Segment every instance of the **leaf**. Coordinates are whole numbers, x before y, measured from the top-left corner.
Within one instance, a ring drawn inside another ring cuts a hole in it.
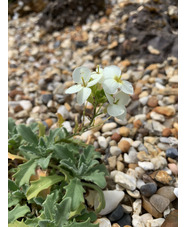
[[[24,140],[32,144],[37,145],[38,143],[38,139],[37,137],[31,129],[31,128],[26,126],[22,124],[21,124],[17,126],[17,130],[20,135],[21,135]]]
[[[77,178],[75,178],[69,181],[71,182],[66,186],[64,187],[66,190],[66,192],[63,198],[65,198],[70,197],[72,200],[71,206],[71,210],[74,211],[79,207],[81,203],[84,203],[84,198],[83,194],[85,191],[83,187],[82,186],[81,181]]]
[[[58,192],[54,193],[50,195],[48,195],[45,201],[42,205],[44,209],[44,212],[46,219],[53,220],[54,218],[54,209],[56,202],[58,198],[58,193],[56,193]]]
[[[35,174],[35,169],[37,165],[37,161],[34,159],[32,159],[27,162],[21,165],[19,165],[17,173],[16,173],[12,176],[15,177],[15,181],[19,186],[20,187],[24,184],[29,183],[30,176],[33,174]]]
[[[58,119],[57,124],[58,127],[61,128],[64,121],[65,121],[63,117],[60,113],[56,113]]]
[[[47,220],[43,220],[39,221],[38,225],[39,223],[39,227],[56,227],[55,223],[53,221]]]
[[[26,194],[27,198],[27,200],[29,200],[37,196],[42,190],[46,189],[54,184],[58,183],[59,182],[64,180],[64,177],[62,176],[54,175],[50,175],[52,176],[41,177],[37,180],[35,181],[31,181],[31,185],[28,190]]]
[[[19,188],[14,181],[13,181],[9,179],[8,180],[8,190],[10,191],[14,191],[19,190]]]
[[[23,222],[24,221],[18,222],[20,221],[16,221],[7,225],[9,226],[7,227],[30,227]]]
[[[90,172],[89,170],[89,176],[87,172],[87,175],[81,176],[81,178],[87,181],[90,181],[96,184],[101,188],[102,188],[102,189],[106,187],[106,181],[104,175],[106,175],[102,172],[100,172],[97,170],[93,172]]]
[[[70,159],[75,161],[75,159],[73,151],[68,149],[70,147],[66,144],[56,144],[53,149],[54,149],[53,154],[55,157],[61,160],[67,159],[71,158]]]
[[[8,136],[10,137],[14,134],[16,133],[16,125],[13,119],[12,118],[8,118]]]
[[[55,214],[55,223],[57,227],[64,227],[64,225],[67,221],[69,217],[71,204],[71,199],[72,198],[68,197],[63,200],[62,201],[61,203],[56,205]]]
[[[74,211],[71,211],[69,216],[69,220],[70,219],[73,217],[81,215],[82,210],[86,209],[85,208],[85,206],[82,202],[79,207]],[[86,220],[87,220],[87,219],[86,218]]]
[[[42,158],[38,159],[38,164],[43,170],[47,169],[48,166],[51,158],[52,156],[52,155],[51,153],[48,157],[44,158]]]
[[[45,135],[45,130],[46,128],[44,124],[40,122],[38,122],[39,130],[39,137],[41,137]]]
[[[29,212],[30,212],[30,210],[28,206],[26,205],[22,206],[21,207],[18,203],[15,208],[12,210],[8,212],[8,223],[13,222],[17,219],[21,217],[24,217],[25,214]]]
[[[14,155],[8,152],[8,159],[14,160],[15,159],[26,161],[28,160],[23,157],[16,155]]]
[[[17,204],[24,198],[25,198],[25,196],[23,192],[19,190],[15,191],[11,193],[8,193],[8,206],[9,208]]]
[[[89,217],[90,219],[90,221],[93,222],[97,220],[97,214],[96,216],[95,212],[91,212],[85,211],[85,213],[82,213],[84,214],[78,216],[77,218],[76,216],[76,221],[86,221]]]
[[[74,162],[69,158],[70,159],[66,160],[67,159],[60,161],[61,166],[65,167],[69,170],[76,176],[78,172],[78,169],[76,167]]]
[[[74,222],[70,224],[65,225],[64,227],[99,227],[99,224],[92,224],[90,221],[90,219],[88,219],[84,222],[81,222],[77,223],[79,222]]]

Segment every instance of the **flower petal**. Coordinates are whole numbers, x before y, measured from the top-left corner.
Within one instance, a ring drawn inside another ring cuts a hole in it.
[[[110,104],[112,105],[114,101],[114,98],[109,94],[105,92],[105,94]]]
[[[86,87],[84,87],[78,92],[77,97],[77,102],[81,105],[87,100],[91,93],[91,89]]]
[[[80,91],[83,87],[79,84],[78,85],[74,85],[69,88],[64,92],[67,94],[72,94]]]
[[[111,105],[110,104],[107,108],[107,110],[108,114],[112,116],[116,116],[120,115],[124,113],[124,109],[120,106],[115,104]]]
[[[121,115],[115,117],[118,119],[119,119],[123,121],[126,117],[126,112],[125,112]]]
[[[77,83],[82,83],[82,78],[81,80],[82,76],[85,82],[88,82],[91,76],[91,71],[86,67],[82,66],[77,68],[73,71],[72,77],[73,75],[73,80]]]
[[[129,94],[131,94],[132,96],[133,92],[133,87],[131,83],[127,81],[123,80],[122,83],[121,89],[124,93]]]
[[[103,73],[104,77],[107,78],[114,78],[116,76],[120,76],[121,75],[121,71],[119,67],[114,65],[110,65],[112,66],[105,67]]]
[[[130,99],[130,96],[129,95],[122,92],[118,92],[115,97],[117,101],[119,98],[119,100],[118,104],[121,105],[127,105]]]
[[[113,94],[116,93],[118,86],[119,88],[119,83],[118,83],[113,79],[108,79],[104,80],[104,81],[102,85],[105,92],[109,94]]]
[[[101,78],[97,77],[98,78],[91,80],[93,81],[88,82],[87,87],[90,87],[96,84],[100,81]]]

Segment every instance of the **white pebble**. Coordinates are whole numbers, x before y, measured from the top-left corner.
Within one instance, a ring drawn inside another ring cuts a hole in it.
[[[142,162],[138,161],[138,165],[146,171],[151,170],[155,169],[154,168],[154,167],[153,163],[149,162]]]

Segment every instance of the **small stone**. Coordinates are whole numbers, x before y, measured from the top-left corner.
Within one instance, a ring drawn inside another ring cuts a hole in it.
[[[123,128],[122,126],[119,130],[119,133],[121,136],[128,137],[130,131],[129,128],[123,126]]]
[[[124,204],[122,204],[123,209],[125,213],[129,213],[128,214],[132,212],[133,208],[132,210],[132,207]]]
[[[158,142],[158,138],[157,137],[145,136],[144,139],[144,141],[149,143],[152,144],[156,144]]]
[[[141,197],[140,194],[141,193],[137,190],[132,191],[128,190],[126,190],[128,194],[132,197],[137,199]]]
[[[89,136],[92,135],[92,131],[90,130],[87,131],[83,133],[82,134],[80,137],[80,139],[84,142],[86,142]]]
[[[126,125],[128,123],[126,118],[123,119],[125,120],[121,120],[115,117],[114,116],[114,121],[120,125]]]
[[[134,127],[138,129],[142,126],[143,123],[142,122],[139,118],[137,121],[136,119],[133,123]]]
[[[130,147],[131,146],[129,142],[125,140],[121,140],[118,144],[118,146],[121,150],[121,151],[125,153],[126,151],[127,153]]]
[[[110,149],[110,153],[114,156],[119,156],[117,155],[121,154],[121,149],[117,146],[111,146]]]
[[[172,182],[172,177],[167,174],[169,173],[165,172],[167,171],[162,170],[158,171],[158,172],[155,176],[155,180],[163,184],[170,184],[171,180]]]
[[[66,127],[66,130],[70,133],[73,131],[69,121],[64,121],[63,124],[62,124],[65,129]]]
[[[133,203],[133,213],[137,215],[141,214],[142,208],[142,200],[140,199],[136,199]]]
[[[105,208],[101,210],[100,215],[106,215],[112,212],[118,205],[122,200],[124,198],[125,194],[123,191],[109,190],[107,191],[103,191],[104,196],[105,200]],[[94,205],[94,209],[96,209],[99,203],[99,197],[98,193],[96,199],[95,197]]]
[[[128,168],[130,168],[135,170],[136,167],[138,167],[138,164],[130,163],[128,164]]]
[[[109,145],[110,147],[118,145],[117,144],[115,140],[111,140],[109,143]],[[100,134],[97,136],[96,137],[100,136]]]
[[[174,116],[176,111],[175,112],[175,108],[172,106],[159,106],[157,107],[152,110],[160,114],[162,114],[169,117],[170,116]]]
[[[138,161],[138,165],[143,169],[146,171],[151,170],[155,169],[154,168],[154,167],[153,163],[149,162],[142,162]]]
[[[133,142],[132,145],[133,147],[138,148],[138,147],[141,143],[142,142],[137,140]]]
[[[178,150],[175,148],[168,148],[166,151],[166,157],[171,157],[169,158],[176,159],[178,156]]]
[[[94,223],[95,224],[99,224],[99,227],[111,227],[111,223],[109,219],[105,218],[99,218],[101,219],[97,219]]]
[[[22,100],[19,102],[21,107],[25,110],[30,111],[32,108],[32,103],[28,100]]]
[[[62,106],[60,106],[57,112],[58,113],[60,113],[64,119],[68,119],[69,117],[69,112],[63,104]]]
[[[175,188],[174,191],[174,193],[178,199],[178,188]]]
[[[139,179],[137,179],[136,186],[139,190],[143,185],[145,185],[145,182],[143,180]]]
[[[174,190],[175,188],[171,186],[164,186],[160,188],[159,188],[157,192],[155,193],[165,197],[166,198],[170,200],[170,202],[174,201],[176,198],[175,193],[174,195]]]
[[[167,162],[165,158],[161,156],[157,156],[153,158],[151,158],[151,162],[152,162],[154,166],[154,170],[162,169],[167,166]]]
[[[139,99],[140,102],[143,106],[147,104],[148,98],[149,100],[148,96],[144,97],[143,97]]]
[[[178,166],[174,163],[169,163],[168,166],[169,168],[176,177],[178,174]]]
[[[115,176],[114,179],[115,183],[117,183],[123,187],[127,189],[132,190],[132,191],[136,189],[136,178],[133,177],[123,173],[124,172],[120,172],[118,171]]]
[[[110,122],[112,123],[107,123],[102,126],[102,132],[105,132],[110,131],[116,128],[117,126],[118,125],[114,122]]]
[[[164,223],[163,223],[161,227],[178,227],[178,210],[173,210],[166,218]]]
[[[128,214],[124,214],[122,218],[116,222],[121,226],[131,225],[130,226],[132,225],[132,220],[130,215]]]
[[[153,218],[151,214],[150,213],[146,213],[140,216],[142,222],[146,225],[147,221],[149,220],[153,220]]]
[[[112,156],[108,158],[108,162],[109,164],[110,170],[114,170],[116,165],[116,156]]]
[[[25,118],[29,117],[29,114],[27,110],[23,110],[15,114],[15,118],[21,119],[19,118]]]
[[[95,121],[94,125],[98,127],[94,127],[92,130],[93,132],[97,132],[98,131],[101,129],[104,122],[102,118],[98,117],[95,119]]]
[[[163,129],[164,131],[165,126],[159,123],[158,121],[152,120],[152,125],[153,131],[158,133],[162,133]]]
[[[153,195],[155,192],[156,194],[157,189],[157,185],[154,183],[149,183],[142,185],[140,188],[140,190],[141,194],[145,196],[145,197],[149,197]]]
[[[130,154],[124,153],[124,162],[129,163],[137,163],[138,162],[137,155],[138,154],[137,151],[134,150],[130,148],[129,153]]]
[[[111,139],[117,141],[115,142],[119,142],[121,138],[121,135],[117,134],[119,133],[114,133],[111,137]]]
[[[154,206],[152,206],[152,205],[149,201],[149,199],[143,196],[142,197],[143,201],[142,204],[143,208],[154,217],[157,218],[161,218],[162,216],[162,214],[158,211],[156,210]]]
[[[161,121],[159,122],[164,122],[165,121],[165,117],[164,116],[153,111],[150,113],[150,117],[154,120]]]
[[[155,194],[151,196],[149,200],[150,202],[155,208],[157,210],[161,213],[167,208],[170,203],[170,200],[165,197],[158,194]]]
[[[149,98],[147,104],[149,107],[156,107],[158,104],[158,99],[154,96],[153,96]]]
[[[112,213],[107,216],[110,221],[113,222],[117,221],[122,218],[123,214],[124,216],[124,211],[122,205],[121,207],[120,203],[114,211],[112,211]]]
[[[108,143],[106,139],[104,138],[106,137],[100,136],[98,138],[98,143],[101,148],[106,149],[108,145]]]
[[[121,226],[116,223],[115,223],[111,226],[114,227],[119,227]]]
[[[146,224],[148,225],[146,226],[153,227],[161,227],[165,220],[164,218],[157,218],[159,219],[149,220],[148,220]]]
[[[123,163],[121,161],[117,161],[116,166],[117,166],[117,170],[123,172],[125,167]]]
[[[150,157],[151,159],[150,155],[149,155],[144,151],[139,151],[137,154],[137,158],[138,160],[143,162],[144,161],[150,161]]]
[[[153,46],[149,45],[147,48],[150,53],[155,55],[159,55],[160,53],[160,51],[159,50],[154,48]]]
[[[51,94],[43,94],[41,98],[44,105],[45,104],[46,105],[49,101],[53,99],[53,95]]]
[[[139,120],[143,122],[144,121],[146,120],[146,114],[137,114],[139,115],[135,115],[134,120],[135,121]]]
[[[53,92],[53,94],[57,94],[62,95],[64,94],[64,85],[61,83],[59,83]]]
[[[47,125],[49,129],[54,123],[53,120],[49,118],[50,119],[46,119],[45,122]]]
[[[162,132],[162,136],[167,137],[169,137],[171,134],[171,130],[169,128],[165,128]]]

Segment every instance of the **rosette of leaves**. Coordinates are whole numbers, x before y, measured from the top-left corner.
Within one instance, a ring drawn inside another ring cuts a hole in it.
[[[14,146],[9,146],[9,158],[13,168],[9,170],[12,174],[9,180],[9,191],[8,195],[9,203],[9,227],[13,226],[56,227],[93,227],[99,224],[92,224],[97,218],[97,213],[104,208],[105,204],[104,198],[102,190],[106,185],[105,177],[108,173],[104,165],[100,163],[100,153],[96,152],[93,147],[69,136],[68,132],[63,128],[59,128],[49,131],[48,135],[45,134],[45,129],[43,124],[33,124],[29,126],[22,124],[16,126],[13,120],[9,118],[9,138]],[[96,191],[99,195],[100,202],[98,207],[95,211],[88,208],[85,199],[85,194],[89,188]],[[38,175],[38,170],[48,174]],[[15,162],[17,158],[20,162]]]

